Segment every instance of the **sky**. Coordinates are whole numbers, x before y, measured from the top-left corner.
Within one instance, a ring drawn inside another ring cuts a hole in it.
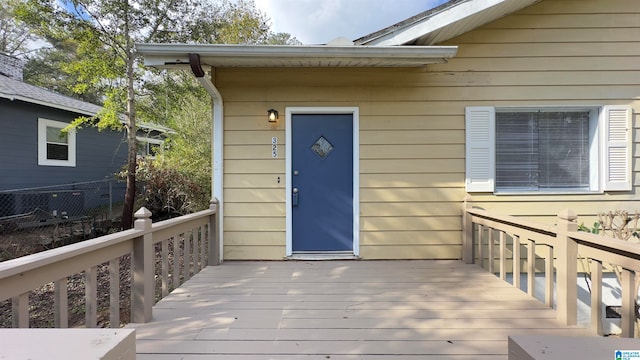
[[[382,29],[446,2],[448,0],[254,0],[257,8],[266,14],[271,21],[271,31],[278,33],[282,32],[291,34],[304,44],[324,44],[338,37],[344,37],[350,40],[356,39]]]

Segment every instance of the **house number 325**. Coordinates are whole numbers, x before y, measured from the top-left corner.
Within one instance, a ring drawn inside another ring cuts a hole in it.
[[[278,138],[276,137],[272,137],[272,158],[278,158],[278,145],[277,147],[278,142]]]

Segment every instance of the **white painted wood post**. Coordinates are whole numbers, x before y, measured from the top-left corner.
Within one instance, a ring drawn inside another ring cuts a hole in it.
[[[57,328],[68,328],[68,287],[67,289],[68,278],[64,278],[54,282],[54,326]]]
[[[462,258],[463,262],[467,264],[471,264],[474,262],[473,235],[473,227],[472,216],[465,211],[472,208],[472,201],[470,196],[467,196],[464,201],[464,206],[463,210],[462,223],[463,230],[462,237],[463,235],[462,244]]]
[[[548,307],[553,308],[554,304],[554,251],[553,247],[549,245],[547,248],[547,257],[545,260],[545,303]]]
[[[513,235],[512,238],[512,282],[514,287],[521,290],[521,246],[520,239],[519,235]]]
[[[13,324],[12,327],[17,328],[29,328],[29,292],[18,295],[12,298],[12,320]]]
[[[602,290],[603,270],[602,262],[591,258],[590,262],[591,284],[591,329],[593,333],[600,336],[604,335],[603,327],[602,294]]]
[[[637,294],[634,294],[635,286],[635,272],[633,271],[622,268],[621,271],[621,280],[622,306],[621,313],[622,317],[621,322],[622,337],[629,338],[633,338],[634,334],[636,314],[635,306],[637,297]]]
[[[505,281],[506,281],[506,234],[504,231],[500,231],[499,235],[500,259],[500,278]]]
[[[494,236],[495,232],[494,229],[490,228],[488,230],[488,262],[488,272],[492,274],[494,274]]]
[[[568,232],[573,232],[577,231],[577,215],[572,211],[568,209],[562,211],[558,214],[557,235],[557,319],[564,325],[577,325],[577,244],[573,239],[568,236]]]
[[[210,201],[210,209],[216,211],[216,214],[212,215],[210,218],[208,236],[208,265],[213,266],[217,266],[221,264],[220,247],[219,239],[218,234],[218,222],[223,220],[218,219],[218,215],[219,203],[218,199],[215,198]]]
[[[109,261],[109,284],[110,310],[110,328],[120,328],[120,258],[115,258]]]
[[[85,270],[85,324],[87,328],[97,328],[97,266],[93,266]]]
[[[535,243],[532,239],[528,239],[527,248],[527,285],[528,295],[535,297],[536,267],[535,247]]]
[[[132,322],[137,323],[144,323],[152,320],[152,308],[154,300],[154,257],[152,233],[151,231],[152,223],[151,217],[152,213],[147,209],[143,207],[134,214],[136,218],[134,225],[135,230],[146,231],[144,235],[134,239],[133,254],[132,295]]]

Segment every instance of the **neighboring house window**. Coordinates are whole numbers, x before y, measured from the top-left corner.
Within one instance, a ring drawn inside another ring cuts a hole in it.
[[[163,140],[156,139],[150,138],[137,137],[138,142],[138,146],[137,155],[140,157],[144,157],[155,158],[159,151],[163,143]]]
[[[469,107],[466,112],[466,134],[467,165],[466,187],[468,192],[525,193],[557,193],[631,190],[631,108],[622,106],[606,106],[601,108],[517,108]]]
[[[41,118],[38,121],[38,164],[46,166],[59,166],[76,167],[76,133],[72,130],[65,132],[61,130],[70,124]]]

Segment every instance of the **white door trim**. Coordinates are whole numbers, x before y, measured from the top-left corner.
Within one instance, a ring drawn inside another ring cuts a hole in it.
[[[353,117],[353,256],[360,256],[359,246],[360,224],[359,212],[360,207],[359,192],[360,188],[359,177],[360,172],[359,165],[359,107],[286,107],[286,113],[285,135],[286,139],[286,172],[285,176],[286,206],[286,256],[289,257],[293,255],[292,246],[292,208],[291,197],[292,191],[291,184],[292,172],[291,153],[292,145],[291,119],[293,114],[351,114]]]

